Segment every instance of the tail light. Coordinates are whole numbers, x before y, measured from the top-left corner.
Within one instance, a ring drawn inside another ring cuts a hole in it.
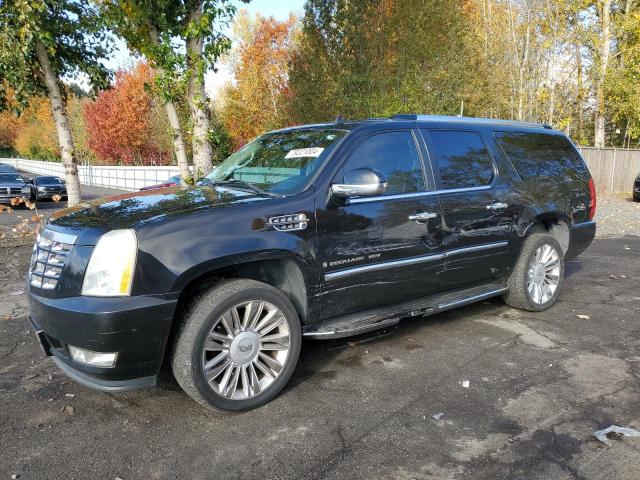
[[[592,177],[588,182],[588,186],[590,198],[589,202],[588,219],[592,221],[595,215],[597,202],[595,185]]]

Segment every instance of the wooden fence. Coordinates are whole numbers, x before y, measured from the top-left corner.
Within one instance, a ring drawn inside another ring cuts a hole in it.
[[[598,192],[631,192],[634,180],[640,172],[640,150],[620,149],[607,148],[601,149],[590,147],[580,147],[580,151],[588,166],[595,183]]]

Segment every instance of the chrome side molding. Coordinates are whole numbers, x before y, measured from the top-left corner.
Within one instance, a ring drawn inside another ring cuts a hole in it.
[[[500,248],[508,246],[508,241],[501,241],[492,243],[473,246],[446,251],[439,253],[390,261],[350,268],[328,273],[324,275],[325,282],[364,272],[375,271],[431,261],[462,254],[491,249]]]

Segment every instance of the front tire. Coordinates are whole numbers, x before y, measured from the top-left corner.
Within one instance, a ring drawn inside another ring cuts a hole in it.
[[[503,297],[506,303],[513,308],[529,311],[542,311],[551,307],[556,301],[559,295],[564,278],[564,256],[561,246],[555,238],[545,233],[533,233],[525,239],[520,255],[507,284],[508,291]]]
[[[263,405],[275,397],[287,383],[293,372],[299,356],[301,341],[301,325],[295,308],[282,292],[264,283],[252,280],[231,280],[220,283],[196,300],[179,331],[172,359],[172,369],[178,383],[186,393],[205,407],[229,411],[247,410]]]

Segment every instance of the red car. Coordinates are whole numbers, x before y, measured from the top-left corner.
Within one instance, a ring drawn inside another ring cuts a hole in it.
[[[176,175],[171,177],[164,182],[159,184],[152,185],[141,188],[140,191],[143,191],[156,189],[168,187],[176,186],[181,184],[181,179],[180,175]]]

